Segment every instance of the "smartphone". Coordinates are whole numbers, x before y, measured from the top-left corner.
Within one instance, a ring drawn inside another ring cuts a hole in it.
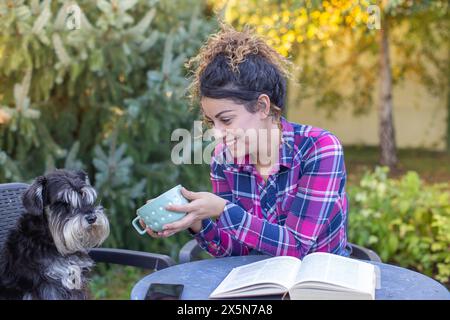
[[[184,289],[184,285],[180,284],[157,283],[152,283],[146,293],[145,300],[179,300]]]

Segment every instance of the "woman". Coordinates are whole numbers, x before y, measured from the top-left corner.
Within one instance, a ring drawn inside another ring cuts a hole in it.
[[[148,233],[154,237],[167,237],[186,228],[196,238],[200,246],[214,256],[245,255],[256,252],[271,255],[288,255],[302,258],[309,253],[319,251],[348,256],[346,228],[348,206],[345,190],[346,176],[343,149],[338,139],[328,131],[319,128],[289,122],[280,114],[285,104],[288,62],[261,39],[247,30],[240,32],[223,25],[221,31],[210,38],[197,56],[190,61],[189,65],[197,64],[192,87],[193,97],[199,100],[204,118],[224,141],[216,146],[211,162],[211,180],[214,193],[183,190],[184,196],[191,201],[188,205],[169,205],[166,209],[188,213],[183,219],[165,226],[163,231],[157,234],[147,228]],[[251,142],[249,132],[258,132],[257,143]]]

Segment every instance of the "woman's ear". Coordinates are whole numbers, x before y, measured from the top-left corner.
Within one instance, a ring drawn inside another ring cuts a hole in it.
[[[44,205],[43,196],[43,192],[44,186],[46,182],[46,178],[43,176],[41,176],[36,178],[32,185],[26,190],[22,196],[22,200],[24,208],[26,209],[29,214],[39,215],[43,213]]]
[[[260,111],[261,119],[262,120],[266,119],[270,114],[270,98],[265,94],[261,94],[258,98],[257,105],[258,103],[258,110]]]

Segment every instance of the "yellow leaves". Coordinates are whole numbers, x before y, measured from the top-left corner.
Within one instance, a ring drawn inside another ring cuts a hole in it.
[[[259,24],[260,22],[259,16],[258,18],[255,14],[254,16],[250,16],[247,21],[249,22],[247,23],[254,26]]]
[[[274,24],[272,19],[269,17],[266,16],[262,18],[261,23],[264,25],[269,26],[273,26],[273,24]]]
[[[282,12],[282,22],[287,23],[290,21],[290,12],[286,10]]]
[[[278,37],[278,33],[276,29],[272,28],[273,29],[270,29],[267,35],[269,35],[267,36],[273,39],[276,39]]]
[[[355,1],[347,0],[326,0],[322,2],[322,6],[312,6],[312,1],[305,1],[304,5],[295,5],[293,1],[280,2],[272,1],[264,1],[264,5],[259,5],[258,2],[230,0],[233,5],[228,6],[227,13],[231,11],[238,21],[238,25],[250,24],[257,27],[257,32],[266,36],[270,43],[277,51],[286,56],[293,48],[296,43],[303,43],[308,40],[313,42],[317,42],[317,45],[332,47],[335,43],[331,40],[342,28],[349,27],[353,28],[366,25],[368,13],[366,11],[368,0]]]
[[[304,17],[308,16],[307,15],[307,12],[305,8],[301,8],[300,11],[300,15]]]
[[[240,15],[238,10],[231,10],[229,9],[225,11],[224,17],[225,21],[227,21],[229,22],[237,20]],[[230,8],[231,8],[231,6],[227,7]]]
[[[355,16],[361,15],[362,11],[361,13],[361,7],[359,6],[354,6],[352,9],[352,15]]]
[[[307,26],[307,30],[306,35],[308,39],[313,39],[316,34],[317,30],[317,27],[315,25],[311,24]]]
[[[243,25],[247,23],[248,19],[246,16],[242,15],[238,18],[239,25]]]
[[[289,31],[283,36],[283,40],[290,43],[293,43],[295,40],[296,39],[294,31],[291,30]]]
[[[369,15],[365,12],[362,12],[361,7],[362,6],[354,6],[351,11],[350,15],[353,17],[356,24],[360,24],[364,18],[364,16],[365,16]]]
[[[284,56],[288,56],[289,52],[291,48],[292,44],[288,42],[284,42],[282,48],[280,48],[281,50],[281,54]]]
[[[300,15],[294,20],[293,25],[294,29],[299,29],[303,27],[308,21],[308,20],[307,16],[304,16]]]
[[[266,28],[264,26],[258,25],[256,27],[256,32],[259,34],[264,35],[266,30]]]
[[[351,16],[346,16],[345,19],[345,23],[348,25],[352,25],[354,22],[354,18]]]
[[[311,17],[314,19],[319,19],[321,15],[321,12],[316,10],[317,11],[313,11],[311,14]]]
[[[329,21],[330,25],[335,26],[336,26],[341,23],[342,19],[342,16],[339,14],[340,13],[335,11],[330,17]]]
[[[268,45],[274,47],[275,47],[275,44],[273,39],[268,39],[267,42]]]
[[[291,43],[295,42],[295,32],[291,30],[281,36],[281,41],[284,42]]]
[[[319,24],[321,25],[325,25],[329,23],[331,16],[331,14],[330,13],[325,11],[326,12],[321,13],[319,17]]]

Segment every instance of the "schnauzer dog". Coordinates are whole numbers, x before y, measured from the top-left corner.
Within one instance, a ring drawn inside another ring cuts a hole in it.
[[[87,274],[94,263],[88,255],[88,249],[99,245],[109,236],[109,224],[102,207],[95,204],[97,196],[95,189],[90,185],[87,174],[81,171],[70,171],[60,169],[35,179],[34,183],[24,192],[22,199],[25,212],[18,222],[17,227],[10,234],[4,248],[0,254],[0,299],[87,299]]]

